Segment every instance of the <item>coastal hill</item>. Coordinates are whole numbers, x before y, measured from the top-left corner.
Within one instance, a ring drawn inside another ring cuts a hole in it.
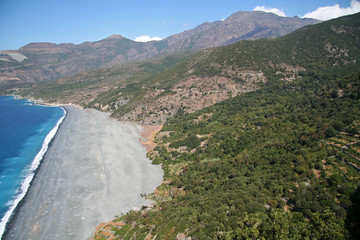
[[[85,42],[77,45],[73,44],[35,43],[31,43],[17,50],[9,51],[4,51],[0,53],[0,84],[3,85],[38,82],[66,77],[89,70],[100,67],[115,66],[126,63],[145,59],[182,50],[197,49],[226,45],[237,41],[241,39],[253,39],[282,36],[308,24],[318,23],[319,21],[312,19],[303,19],[295,17],[280,17],[272,13],[256,12],[239,12],[222,21],[218,21],[211,23],[205,23],[191,30],[171,36],[161,41],[144,42],[136,42],[119,35],[114,35],[99,41],[93,42]]]
[[[213,80],[221,78],[238,85],[254,82],[253,91],[238,95],[198,111],[189,111],[190,107],[180,107],[174,116],[169,117],[156,137],[157,146],[147,154],[154,164],[160,164],[164,170],[164,183],[153,193],[144,195],[156,202],[153,206],[145,206],[139,211],[134,211],[99,226],[92,239],[357,239],[359,235],[360,183],[360,70],[360,13],[301,28],[286,36],[273,40],[241,41],[228,46],[204,50],[188,58],[171,69],[157,75],[147,82],[129,87],[113,96],[126,95],[137,87],[164,90],[156,97],[138,100],[144,110],[152,105],[155,116],[160,111],[168,111],[156,101],[166,96],[170,99],[185,89],[191,90],[190,95],[183,95],[184,99],[189,99],[193,96],[215,94],[202,92]],[[112,114],[121,118],[127,114],[124,108],[120,108]],[[256,73],[257,81],[249,81],[251,73]],[[218,89],[226,88],[224,81],[216,84]],[[243,76],[242,72],[248,72],[249,77]]]

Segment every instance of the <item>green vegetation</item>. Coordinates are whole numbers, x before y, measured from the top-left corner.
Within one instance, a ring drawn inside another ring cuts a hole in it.
[[[262,89],[229,99],[213,106],[191,114],[180,111],[164,125],[162,137],[158,139],[158,145],[148,156],[156,163],[161,163],[165,173],[165,181],[151,197],[157,201],[153,210],[132,211],[120,219],[131,228],[131,237],[138,239],[148,236],[152,239],[174,239],[180,236],[190,236],[194,239],[355,239],[359,234],[360,176],[357,168],[360,164],[359,155],[360,86],[359,53],[358,33],[351,30],[350,26],[359,26],[360,14],[317,25],[308,27],[278,40],[250,41],[241,42],[227,47],[213,49],[205,60],[197,62],[196,74],[207,76],[224,73],[223,66],[250,67],[261,69],[269,79]],[[291,81],[284,81],[280,62],[294,66],[299,65],[305,68]],[[333,55],[324,47],[323,41],[328,41],[339,49],[347,49],[349,53],[340,57]],[[343,36],[339,41],[332,37],[338,28],[347,30],[350,37]],[[250,54],[236,52],[243,44],[252,49]],[[114,233],[119,240],[130,233],[120,229]],[[187,63],[199,58],[199,54],[188,59]],[[186,147],[186,151],[176,149],[180,147]]]
[[[181,146],[185,146],[190,150],[191,150],[199,146],[201,142],[200,141],[198,137],[192,134],[191,134],[184,139],[174,142],[170,143],[169,147],[174,148],[179,148]]]
[[[131,99],[128,105],[118,109],[113,114],[114,117],[119,117],[125,114],[141,104],[145,95],[144,90],[145,88],[149,94],[155,89],[169,90],[174,86],[187,78],[194,76],[199,77],[211,77],[218,76],[229,78],[240,84],[245,82],[243,77],[239,76],[239,72],[244,71],[259,71],[265,74],[266,78],[285,78],[291,76],[296,77],[303,74],[316,73],[335,66],[343,68],[348,68],[349,72],[354,71],[358,65],[351,64],[360,62],[360,48],[357,47],[360,40],[359,33],[354,26],[360,25],[359,17],[348,17],[306,27],[298,30],[293,33],[283,37],[271,40],[243,41],[224,47],[207,49],[191,56],[185,60],[164,71],[159,71],[158,73],[145,78],[136,85],[130,84],[123,91],[127,92]],[[105,94],[111,94],[110,91]]]
[[[318,81],[314,82],[312,77],[304,77],[294,82],[282,82],[275,80],[263,89],[236,97],[193,114],[180,113],[166,123],[162,131],[171,132],[170,136],[160,139],[156,154],[150,154],[152,159],[162,164],[169,182],[168,189],[182,189],[187,193],[183,195],[172,194],[171,201],[158,201],[160,211],[132,212],[122,219],[127,223],[132,224],[136,236],[151,232],[158,239],[174,239],[180,232],[201,239],[247,239],[251,238],[278,239],[336,239],[351,238],[352,231],[359,231],[352,225],[359,224],[355,213],[349,209],[357,208],[359,202],[353,200],[359,185],[359,172],[344,162],[341,155],[342,151],[325,144],[322,140],[331,141],[327,134],[339,136],[339,131],[349,131],[348,136],[354,138],[355,143],[360,140],[359,136],[351,134],[349,128],[360,116],[360,105],[358,93],[360,92],[360,72],[346,77],[329,80],[327,76],[316,75]],[[171,148],[186,146],[197,150],[191,153],[184,152],[175,156],[165,148],[168,142]],[[211,134],[202,148],[195,134]],[[181,171],[173,175],[169,169],[182,163]],[[213,114],[205,121],[198,121],[202,115]],[[347,93],[340,97],[333,93],[340,90]],[[214,162],[206,159],[220,159]]]

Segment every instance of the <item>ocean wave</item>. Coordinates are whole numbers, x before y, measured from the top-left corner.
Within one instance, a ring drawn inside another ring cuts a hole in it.
[[[27,175],[23,181],[20,188],[18,192],[19,192],[15,199],[10,202],[10,207],[3,217],[0,222],[0,240],[4,233],[8,222],[17,206],[26,195],[28,191],[35,174],[46,152],[47,151],[52,140],[55,136],[61,124],[67,115],[67,111],[62,107],[61,108],[64,112],[63,116],[60,118],[52,130],[48,133],[43,142],[42,146],[40,150],[34,158],[30,167]]]

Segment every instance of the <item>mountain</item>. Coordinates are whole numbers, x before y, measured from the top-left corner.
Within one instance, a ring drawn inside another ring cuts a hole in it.
[[[319,21],[311,19],[307,19],[280,17],[274,14],[261,12],[239,12],[234,14],[225,20],[212,23],[205,23],[191,30],[171,36],[161,41],[155,41],[144,43],[136,42],[119,35],[114,35],[99,41],[93,42],[86,42],[77,45],[73,44],[31,43],[23,47],[16,51],[12,51],[9,56],[9,51],[4,51],[0,53],[0,84],[12,84],[38,82],[66,77],[89,70],[100,67],[115,66],[126,63],[145,59],[182,50],[195,49],[199,49],[230,44],[241,39],[254,39],[268,37],[277,37],[288,33],[308,24],[318,23]],[[15,54],[24,56],[24,60],[20,61],[10,56]]]
[[[131,90],[126,87],[118,93],[126,92],[126,95],[118,95],[118,99],[125,98],[129,100],[127,105],[118,108],[113,111],[113,116],[123,120],[135,120],[140,119],[144,123],[164,123],[168,117],[173,115],[180,107],[187,112],[193,112],[239,94],[260,88],[270,80],[276,77],[286,81],[291,81],[308,72],[317,71],[326,71],[322,69],[351,68],[358,68],[360,53],[358,23],[355,17],[350,20],[346,18],[332,22],[304,27],[286,36],[270,40],[242,41],[223,47],[206,49],[190,57],[173,68],[161,73],[146,81],[142,85],[150,89],[143,99],[132,100],[132,96],[136,95],[135,89]]]
[[[59,80],[48,84],[32,85],[30,89],[24,88],[20,93],[49,101],[68,102],[111,112],[113,117],[123,120],[136,121],[145,124],[163,124],[180,109],[186,112],[193,112],[238,95],[261,88],[268,83],[270,79],[278,78],[284,81],[292,81],[311,72],[328,71],[339,68],[357,69],[359,62],[359,35],[357,17],[352,17],[304,27],[288,35],[274,39],[252,40],[244,40],[227,46],[205,49],[191,56],[191,51],[186,54],[168,55],[164,58],[160,58],[139,63],[142,67],[132,68],[132,64],[124,66],[127,70],[127,76],[117,67],[100,69],[77,76]],[[86,96],[80,94],[86,92]]]
[[[240,86],[252,82],[257,86],[250,92],[240,94],[198,111],[189,111],[192,106],[180,106],[176,114],[168,118],[155,140],[157,146],[146,155],[156,164],[161,164],[164,171],[164,182],[154,193],[143,195],[155,201],[154,206],[144,206],[140,211],[132,211],[111,222],[104,223],[95,234],[94,239],[110,238],[115,239],[357,239],[359,235],[360,183],[359,167],[360,155],[360,13],[302,28],[286,36],[272,40],[242,41],[223,47],[208,49],[189,57],[172,68],[142,83],[124,89],[116,93],[127,97],[133,88],[153,90],[137,104],[145,111],[152,106],[151,112],[137,115],[146,119],[149,115],[162,113],[166,115],[172,111],[171,106],[158,104],[168,102],[176,104],[169,99],[179,94],[179,101],[183,103],[193,98],[192,104],[196,105],[200,100],[192,97],[214,95],[231,84]],[[160,89],[164,90],[157,95],[150,95]]]
[[[168,37],[163,41],[168,45],[170,49],[183,49],[194,48],[199,49],[227,45],[242,40],[258,39],[263,38],[277,37],[285,35],[306,25],[318,23],[319,21],[312,19],[303,19],[296,17],[281,17],[275,14],[255,11],[249,12],[244,12],[240,11],[221,21],[217,21],[212,23],[204,23],[194,29]]]
[[[16,52],[27,57],[23,62],[10,62],[14,64],[9,66],[9,62],[5,62],[0,70],[0,75],[9,78],[13,77],[18,79],[22,82],[39,82],[68,76],[102,66],[110,66],[119,65],[128,62],[151,57],[158,54],[158,51],[150,44],[139,43],[120,36],[112,36],[100,41],[94,42],[85,42],[79,45],[69,44],[37,43],[31,43],[21,48]]]

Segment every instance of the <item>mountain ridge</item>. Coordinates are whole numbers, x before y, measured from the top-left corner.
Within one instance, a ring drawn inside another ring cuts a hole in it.
[[[51,101],[67,103],[73,103],[112,113],[113,117],[126,121],[134,121],[144,124],[163,124],[180,109],[186,112],[192,112],[196,111],[237,95],[258,89],[268,84],[269,79],[280,79],[284,81],[293,81],[308,72],[315,71],[319,69],[340,67],[355,68],[360,61],[357,57],[360,55],[358,43],[359,39],[357,22],[346,23],[346,19],[358,19],[355,17],[345,17],[337,20],[304,27],[288,35],[274,39],[250,40],[243,40],[230,45],[202,50],[194,54],[190,53],[176,56],[171,54],[163,58],[154,59],[124,66],[128,69],[134,69],[133,73],[129,70],[125,76],[119,67],[99,69],[77,76],[59,80],[47,85],[41,84],[36,86],[32,85],[30,89],[24,88],[22,94],[28,94],[33,97]],[[86,96],[79,98],[84,92]]]
[[[141,101],[134,102],[133,108],[129,109],[131,101],[126,105],[115,110],[112,114],[119,119],[136,121],[140,118],[142,123],[151,124],[165,122],[168,117],[172,115],[175,109],[182,109],[186,112],[193,112],[239,94],[255,90],[264,86],[271,79],[277,78],[286,81],[293,81],[308,72],[326,68],[347,68],[356,69],[360,61],[359,30],[359,14],[331,21],[325,22],[320,25],[307,26],[280,38],[270,40],[242,41],[226,46],[206,49],[186,59],[176,67],[159,74],[152,83],[163,88],[152,92]],[[350,22],[346,19],[355,19]],[[151,79],[148,83],[143,83],[150,85]]]
[[[230,16],[227,20],[201,24],[193,29],[168,37],[161,41],[154,41],[142,43],[134,41],[120,35],[113,35],[101,40],[93,42],[84,42],[80,44],[64,43],[59,44],[51,43],[30,43],[20,48],[17,52],[24,55],[28,58],[22,63],[14,62],[0,61],[0,79],[13,79],[13,81],[0,81],[1,85],[23,83],[38,82],[57,79],[100,67],[114,66],[126,63],[145,59],[182,50],[199,49],[218,46],[225,45],[244,38],[251,39],[251,38],[274,37],[283,35],[307,24],[313,24],[320,21],[304,19],[280,17],[274,14],[261,12],[239,12]],[[235,20],[243,16],[241,21]]]

